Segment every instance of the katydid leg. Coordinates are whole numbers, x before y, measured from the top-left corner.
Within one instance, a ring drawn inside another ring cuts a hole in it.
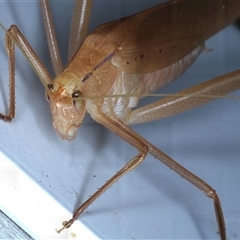
[[[15,48],[14,44],[8,34],[6,34],[5,39],[6,51],[7,51],[9,67],[9,102],[8,111],[5,115],[0,113],[0,119],[4,120],[2,121],[10,122],[15,116]]]
[[[180,96],[170,96],[132,111],[129,115],[128,119],[127,124],[133,124],[142,123],[150,121],[156,120],[174,115],[194,108],[208,102],[212,101],[221,96],[224,96],[240,88],[240,70],[236,70],[236,71],[220,76],[197,85],[175,94]]]
[[[18,28],[14,25],[12,25],[6,32],[6,48],[8,56],[9,62],[9,96],[10,100],[9,104],[8,113],[6,114],[1,114],[0,112],[0,119],[4,120],[5,121],[10,121],[14,118],[15,114],[15,45],[17,45],[19,49],[23,54],[26,58],[29,63],[33,68],[36,73],[46,89],[48,88],[48,85],[52,83],[52,78],[43,64],[29,44]],[[3,26],[1,24],[1,27],[5,30]]]
[[[74,8],[71,23],[70,36],[69,36],[68,57],[68,61],[70,61],[79,48],[85,37],[87,36],[90,19],[91,12],[93,1],[91,0],[86,0],[82,1],[76,0]]]
[[[53,68],[56,75],[58,75],[62,72],[63,68],[60,55],[58,46],[55,32],[52,18],[49,1],[45,0],[40,0],[40,6],[41,4],[43,22],[46,36],[47,40],[48,47]]]
[[[73,218],[68,221],[63,223],[63,227],[58,231],[61,231],[65,228],[69,228],[82,212],[119,179],[126,173],[136,168],[145,158],[148,152],[156,158],[166,165],[171,169],[187,180],[213,200],[216,218],[221,239],[222,240],[227,240],[226,234],[225,223],[221,205],[219,198],[215,190],[201,179],[186,169],[163,152],[149,142],[131,129],[125,124],[121,121],[117,119],[113,119],[103,113],[98,109],[95,113],[94,109],[91,115],[97,122],[103,125],[110,130],[116,134],[131,145],[137,148],[140,153],[133,158],[121,169],[101,187],[78,208],[73,215]]]

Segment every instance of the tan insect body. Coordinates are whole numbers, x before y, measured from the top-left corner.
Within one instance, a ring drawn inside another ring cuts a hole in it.
[[[141,95],[151,93],[163,85],[181,75],[196,59],[203,50],[205,40],[240,17],[240,1],[190,1],[176,0],[155,7],[131,16],[102,25],[94,30],[92,34],[86,37],[80,48],[63,71],[56,57],[53,63],[57,76],[53,81],[50,76],[16,26],[12,26],[8,31],[6,37],[6,44],[10,60],[10,89],[12,96],[10,103],[10,113],[6,115],[0,114],[1,119],[9,122],[14,116],[14,56],[13,41],[27,57],[46,89],[46,93],[52,113],[53,125],[61,138],[68,140],[74,139],[77,134],[77,129],[81,126],[86,110],[97,121],[119,136],[137,149],[139,153],[134,157],[77,209],[72,218],[68,222],[64,222],[61,230],[70,227],[83,211],[104,192],[126,173],[138,166],[145,158],[148,152],[202,191],[213,200],[215,212],[221,239],[226,239],[225,224],[220,201],[216,192],[212,187],[183,167],[127,126],[129,124],[146,122],[169,116],[192,108],[210,101],[209,98],[202,98],[201,94],[225,95],[232,91],[240,88],[239,71],[232,72],[224,76],[213,79],[183,91],[186,96],[169,97],[138,109],[132,110],[137,105]],[[46,21],[49,10],[43,10],[44,21],[50,29],[53,23]],[[47,32],[48,40],[55,39],[51,34]],[[47,9],[46,1],[42,0],[42,7]],[[154,28],[153,23],[162,25]],[[54,49],[50,56],[57,54]],[[115,95],[116,97],[109,98],[108,95]],[[56,42],[53,47],[55,50]],[[125,95],[124,97],[116,95]]]
[[[102,111],[107,114],[121,119],[127,123],[128,117],[132,107],[136,107],[140,98],[141,94],[145,94],[154,92],[161,86],[171,81],[183,73],[196,59],[203,49],[203,46],[198,47],[191,53],[178,62],[166,68],[151,73],[141,74],[135,74],[127,73],[118,69],[114,64],[114,54],[117,50],[113,43],[100,35],[94,34],[87,37],[83,44],[63,73],[58,76],[54,81],[53,87],[53,91],[48,91],[48,95],[50,99],[50,104],[53,116],[53,124],[60,137],[64,139],[71,140],[75,138],[77,134],[76,131],[81,124],[85,113],[85,106],[87,111],[92,113],[93,104],[102,105]],[[106,95],[124,95],[139,94],[139,97],[131,97],[109,98],[97,100],[87,100],[86,105],[83,99],[75,101],[79,104],[74,105],[71,94],[76,90],[80,90],[84,98],[98,96],[101,94]],[[106,59],[112,55],[111,59]],[[91,115],[94,119],[94,114]],[[87,76],[86,80],[83,79]]]
[[[64,71],[64,76],[60,75],[53,82],[53,92],[48,91],[53,118],[53,123],[54,127],[59,134],[61,138],[71,140],[75,138],[77,129],[81,124],[85,113],[85,108],[87,105],[87,110],[95,120],[93,108],[93,103],[101,107],[102,111],[112,117],[116,117],[128,124],[136,123],[140,120],[132,118],[130,121],[131,108],[137,106],[141,94],[151,93],[155,91],[160,87],[179,76],[194,62],[203,49],[204,41],[218,30],[210,25],[203,29],[194,23],[182,34],[182,26],[187,21],[185,16],[189,14],[189,9],[197,14],[201,14],[201,8],[208,9],[206,16],[214,13],[218,16],[223,16],[218,28],[221,28],[236,17],[232,13],[236,9],[229,7],[229,16],[222,14],[221,11],[225,11],[225,7],[224,3],[213,4],[211,3],[195,4],[176,1],[171,5],[172,9],[168,14],[164,14],[160,11],[168,11],[169,5],[164,4],[121,20],[115,21],[99,27],[92,34],[87,37],[79,50]],[[130,97],[96,100],[86,104],[82,100],[71,101],[71,94],[76,90],[80,91],[84,98],[96,96],[104,96],[118,94],[139,94],[139,97]],[[163,14],[161,18],[162,29],[160,31],[157,29],[144,35],[142,30],[149,28],[152,23],[154,18],[159,20],[159,14]],[[73,79],[66,79],[65,72],[74,75]],[[136,43],[137,48],[135,49],[132,43],[129,49],[129,42]],[[146,39],[151,45],[145,45]],[[60,97],[56,97],[56,92],[60,93]],[[83,103],[75,105],[79,101]],[[55,103],[58,107],[53,107]],[[178,50],[181,45],[181,51]],[[70,100],[62,100],[66,98]]]

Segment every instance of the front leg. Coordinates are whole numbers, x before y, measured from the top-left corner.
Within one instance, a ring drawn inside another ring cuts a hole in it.
[[[215,190],[201,179],[186,169],[160,150],[138,134],[131,129],[120,120],[112,118],[101,112],[100,108],[97,108],[97,111],[93,106],[90,113],[93,118],[99,123],[103,125],[110,130],[116,134],[124,140],[133,146],[138,149],[139,153],[134,157],[122,168],[80,206],[77,209],[73,215],[72,219],[68,221],[63,222],[63,227],[57,232],[60,232],[64,229],[70,227],[83,211],[99,197],[103,193],[110,187],[126,173],[132,170],[142,163],[148,153],[152,154],[156,158],[162,162],[177,173],[203,192],[210,198],[213,200],[216,218],[221,239],[222,240],[227,240],[226,234],[225,223],[221,205],[219,198]]]
[[[142,138],[120,121],[111,119],[110,117],[98,111],[98,114],[94,113],[94,119],[98,122],[105,126],[123,139],[138,149],[139,153],[135,156],[125,165],[102,186],[81,205],[77,209],[73,215],[72,219],[68,221],[63,222],[63,227],[56,232],[60,233],[63,229],[68,228],[73,224],[75,220],[77,220],[81,213],[83,213],[88,206],[90,205],[109,188],[116,182],[124,175],[129,172],[135,168],[141,163],[142,163],[146,156],[148,152],[148,147],[142,140]]]
[[[48,85],[52,83],[52,79],[50,75],[45,67],[23,35],[17,27],[18,26],[12,25],[7,31],[1,23],[0,26],[6,33],[5,40],[6,50],[8,55],[9,63],[9,94],[10,98],[8,110],[7,114],[0,114],[0,118],[4,121],[10,122],[14,118],[15,114],[15,44],[26,58],[29,63],[32,67],[35,72],[36,73],[46,89],[48,89]]]
[[[7,114],[1,114],[0,112],[0,119],[1,119],[6,122],[11,122],[11,121],[15,116],[15,45],[12,41],[8,34],[6,34],[5,39],[5,44],[8,57],[9,69],[9,97],[10,97],[9,101],[9,105]]]

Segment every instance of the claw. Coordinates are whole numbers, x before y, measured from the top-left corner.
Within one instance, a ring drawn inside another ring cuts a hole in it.
[[[56,229],[57,234],[58,233],[61,233],[64,229],[69,228],[71,225],[70,221],[65,221],[62,223],[63,227],[58,230]]]

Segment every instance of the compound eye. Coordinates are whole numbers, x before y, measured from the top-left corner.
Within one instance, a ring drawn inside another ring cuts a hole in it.
[[[77,90],[72,93],[72,98],[76,99],[77,98],[82,97],[82,95],[81,91]]]
[[[53,84],[49,84],[47,85],[49,90],[52,91],[53,91]]]

